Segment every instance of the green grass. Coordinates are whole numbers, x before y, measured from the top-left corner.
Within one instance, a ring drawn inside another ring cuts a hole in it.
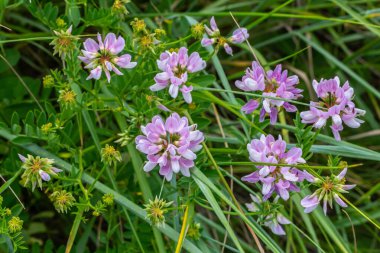
[[[3,205],[24,220],[23,234],[26,249],[19,252],[85,252],[174,252],[182,247],[182,252],[278,252],[377,252],[379,247],[380,199],[380,106],[379,65],[380,6],[378,1],[353,0],[307,1],[243,1],[133,1],[125,5],[129,14],[121,14],[112,9],[112,0],[88,1],[9,1],[0,2],[0,24],[8,28],[0,28],[0,174],[6,181],[0,187]],[[258,111],[246,116],[240,110],[247,100],[263,96],[236,89],[234,82],[242,76],[256,56],[266,69],[280,64],[299,76],[304,98],[293,103],[303,112],[313,98],[311,80],[337,76],[348,81],[355,90],[355,104],[367,111],[364,124],[358,129],[344,128],[341,142],[334,139],[329,128],[322,129],[310,149],[313,154],[308,168],[325,176],[342,168],[327,165],[328,155],[338,156],[349,165],[347,181],[358,185],[344,196],[350,206],[343,210],[336,206],[326,217],[319,206],[312,214],[304,214],[300,199],[310,193],[305,182],[301,192],[292,194],[290,201],[280,203],[280,210],[293,224],[284,226],[287,236],[276,236],[253,214],[244,207],[251,200],[248,194],[261,192],[261,184],[244,184],[241,177],[258,169],[249,161],[246,144],[263,134],[282,135],[289,140],[289,148],[297,144],[293,113],[285,113],[275,126],[258,122]],[[206,139],[189,178],[178,176],[175,182],[163,182],[157,168],[148,174],[142,170],[146,159],[135,147],[134,138],[141,133],[141,128],[156,114],[169,115],[157,108],[157,103],[186,116],[205,134]],[[207,68],[188,82],[195,87],[192,95],[196,106],[190,106],[182,102],[181,94],[176,100],[169,97],[166,90],[155,92],[148,90],[157,71],[156,61],[163,50],[186,46],[207,60]],[[97,32],[104,34],[111,32],[125,36],[127,50],[139,64],[132,70],[123,70],[123,76],[113,76],[109,85],[103,77],[98,81],[86,80],[88,74],[77,59],[84,40],[88,37],[94,38]],[[208,23],[211,16],[215,17],[222,34],[230,34],[237,28],[232,15],[240,26],[249,28],[251,50],[245,43],[233,47],[234,54],[231,58],[221,49],[215,54],[211,48],[204,48],[191,35],[190,27],[199,22]],[[54,165],[66,171],[39,190],[31,191],[20,184],[21,171],[17,153],[37,155],[56,160]],[[73,54],[64,60],[53,54],[53,47],[49,44],[54,37],[53,30],[59,30],[55,20],[59,17],[73,26],[73,34],[78,35]],[[166,32],[161,44],[141,51],[130,24],[135,18],[143,19],[150,30],[162,27]],[[147,220],[144,205],[159,195],[164,199],[175,203],[167,215],[164,226],[155,227]],[[56,189],[66,189],[76,195],[77,203],[67,214],[58,214],[47,196]],[[104,144],[114,145],[120,152],[123,160],[115,166],[106,166],[100,161]],[[58,102],[59,90],[70,87],[76,93],[75,110],[64,110]],[[113,194],[116,203],[97,216],[92,216],[93,208],[106,192]],[[201,223],[200,240],[189,238],[188,224]],[[0,240],[0,252],[12,252],[11,237],[5,235]],[[47,74],[55,75],[56,81],[54,88],[43,88],[42,79]],[[113,142],[126,132],[132,137],[126,146]],[[58,127],[48,134],[43,133],[42,126],[49,122]],[[3,218],[0,225],[0,231],[6,230],[8,218]],[[185,213],[189,221],[182,226]],[[27,209],[22,209],[16,195]],[[222,132],[217,121],[218,116],[222,126]]]

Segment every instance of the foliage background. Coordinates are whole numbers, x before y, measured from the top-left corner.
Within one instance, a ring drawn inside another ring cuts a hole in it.
[[[103,79],[99,94],[91,96],[92,84],[85,80],[87,73],[81,70],[78,61],[71,70],[76,90],[84,93],[81,97],[84,141],[83,152],[85,172],[84,182],[90,182],[100,169],[100,147],[115,141],[120,133],[130,126],[131,136],[139,133],[138,126],[147,122],[159,111],[150,100],[152,95],[162,98],[161,102],[169,107],[187,111],[207,137],[207,145],[225,175],[229,170],[231,161],[235,162],[233,169],[236,180],[255,168],[238,163],[247,161],[246,143],[259,133],[243,115],[239,119],[233,112],[237,112],[247,97],[231,93],[194,91],[195,107],[182,104],[181,100],[170,101],[165,92],[155,94],[149,91],[156,69],[155,60],[164,48],[158,48],[153,52],[139,51],[133,40],[130,24],[134,17],[143,18],[151,29],[160,27],[168,31],[164,42],[168,48],[186,44],[207,58],[208,53],[195,39],[180,40],[190,34],[190,25],[198,21],[208,21],[211,16],[215,16],[221,30],[227,34],[236,28],[229,11],[233,13],[242,27],[248,28],[250,35],[249,40],[260,60],[268,67],[280,62],[300,78],[305,97],[304,102],[314,98],[310,83],[312,79],[328,78],[337,75],[348,80],[355,90],[357,107],[367,110],[364,123],[359,129],[345,129],[342,135],[344,142],[337,142],[331,138],[328,130],[322,132],[312,149],[314,156],[310,161],[310,165],[327,165],[327,154],[340,155],[348,164],[362,164],[350,170],[348,180],[358,185],[347,198],[354,204],[344,212],[338,209],[325,217],[319,210],[311,215],[304,215],[299,205],[299,196],[293,195],[293,202],[287,203],[286,209],[295,225],[286,226],[287,236],[281,237],[266,233],[264,228],[258,228],[269,243],[274,245],[271,251],[303,252],[378,252],[380,242],[378,224],[380,216],[380,167],[379,142],[380,98],[379,69],[380,39],[379,0],[290,1],[136,1],[126,4],[129,14],[122,18],[114,13],[111,8],[113,1],[73,1],[14,1],[2,0],[0,4],[0,23],[13,31],[2,28],[0,32],[1,55],[12,65],[19,78],[4,61],[0,60],[0,174],[9,180],[20,168],[17,153],[40,153],[42,147],[61,159],[59,164],[69,171],[78,164],[77,152],[80,145],[80,135],[77,123],[70,114],[61,113],[57,101],[58,89],[43,89],[41,79],[53,69],[62,69],[62,63],[49,46],[58,16],[74,26],[74,35],[112,32],[125,36],[128,50],[139,63],[136,69],[120,77],[113,76],[112,84],[107,86]],[[120,147],[124,161],[99,179],[94,196],[100,198],[102,192],[114,192],[117,204],[101,217],[86,216],[88,222],[80,224],[73,252],[174,252],[184,210],[171,213],[167,218],[169,225],[161,229],[162,234],[148,224],[144,218],[143,204],[160,190],[162,179],[154,172],[148,176],[140,169],[144,160],[135,149],[132,141],[127,147]],[[240,215],[232,215],[228,226],[219,220],[223,214],[218,208],[228,210],[228,205],[219,194],[229,196],[206,152],[202,151],[197,164],[200,170],[194,173],[204,180],[181,178],[175,187],[166,183],[163,196],[181,201],[205,199],[208,191],[211,210],[193,202],[195,212],[194,219],[203,225],[201,241],[187,239],[183,247],[190,252],[195,252],[193,246],[202,252],[221,252],[226,225],[231,229],[246,252],[258,252]],[[23,234],[30,252],[63,252],[75,217],[71,214],[63,215],[56,213],[44,191],[29,191],[16,182],[11,186],[25,207],[23,211],[9,188],[1,193],[4,198],[4,205],[10,207],[24,220]],[[207,73],[192,80],[201,86],[234,90],[234,81],[242,76],[246,67],[250,66],[253,57],[246,45],[241,44],[232,58],[221,52],[208,61]],[[289,135],[290,143],[295,143],[293,123],[294,114],[288,114],[274,127],[253,122],[268,133]],[[39,129],[45,122],[54,122],[56,118],[65,119],[64,129],[52,135],[43,135]],[[241,204],[250,201],[247,188],[235,182],[234,194]],[[20,77],[47,112],[44,116],[21,82]],[[240,249],[229,236],[225,252],[235,252]],[[217,115],[222,122],[224,139],[216,121]],[[7,252],[8,248],[3,243],[0,252]],[[130,108],[123,112],[123,100]],[[188,186],[192,189],[190,197],[186,197]],[[372,223],[364,217],[364,213],[371,219]],[[250,184],[252,191],[259,190]],[[225,149],[224,142],[228,142],[229,147]],[[210,202],[215,196],[215,203]],[[307,108],[301,105],[300,110]]]

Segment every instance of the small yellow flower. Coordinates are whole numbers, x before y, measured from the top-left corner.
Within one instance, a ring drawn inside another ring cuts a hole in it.
[[[114,201],[114,196],[110,193],[106,193],[108,194],[103,195],[102,199],[104,203],[105,204],[109,206],[113,205]]]
[[[50,123],[45,124],[41,126],[41,130],[44,134],[48,134],[52,129],[52,125],[53,127],[52,123],[48,122]]]
[[[191,28],[191,33],[194,38],[198,39],[202,38],[205,31],[204,25],[202,23],[198,23],[194,25]]]
[[[105,147],[101,149],[101,154],[102,158],[101,161],[109,165],[112,165],[112,163],[116,164],[116,163],[121,161],[122,160],[120,152],[116,150],[113,146],[106,144],[106,146]]]
[[[12,212],[11,211],[9,208],[6,208],[5,213],[6,217],[7,216],[11,215]]]
[[[155,34],[157,38],[161,38],[161,37],[166,35],[166,31],[162,29],[155,29]]]
[[[47,75],[43,77],[43,81],[42,81],[44,89],[45,88],[50,88],[54,86],[54,79],[51,75]]]
[[[60,213],[67,213],[67,211],[71,209],[75,202],[75,198],[73,197],[72,193],[65,191],[67,190],[63,190],[61,191],[56,191],[52,193],[49,197],[50,199],[53,203],[56,210]]]
[[[193,239],[195,240],[199,240],[199,239],[201,235],[200,233],[201,227],[200,223],[194,223],[190,225],[188,230],[187,235],[188,237]]]
[[[146,25],[145,21],[137,18],[136,18],[129,24],[131,25],[133,30],[136,33],[143,32],[147,31],[144,29],[146,29]]]
[[[61,105],[63,108],[67,109],[71,109],[75,106],[76,102],[76,95],[74,91],[72,90],[66,89],[68,90],[63,90],[59,91],[60,95],[59,96],[58,101]]]
[[[146,48],[150,47],[152,46],[154,41],[152,36],[150,35],[145,35],[147,36],[142,36],[140,40],[140,43],[141,47]]]
[[[130,0],[115,0],[112,6],[112,11],[122,14],[127,15],[129,13],[125,6],[125,4],[126,4],[130,2]]]
[[[23,225],[23,221],[18,217],[17,216],[13,216],[8,222],[8,228],[10,232],[11,233],[15,233],[21,231]]]
[[[57,26],[61,28],[65,27],[66,26],[66,22],[61,18],[57,18],[56,21]]]
[[[160,226],[165,224],[165,218],[164,214],[168,212],[168,207],[174,202],[167,202],[164,200],[160,199],[156,196],[153,202],[151,199],[148,204],[145,204],[145,211],[147,212],[147,216],[146,217],[152,224],[156,226]]]

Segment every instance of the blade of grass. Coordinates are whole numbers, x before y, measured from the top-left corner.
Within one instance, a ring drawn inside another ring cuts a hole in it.
[[[223,212],[217,201],[213,195],[211,191],[201,180],[196,177],[192,177],[208,201],[209,203],[213,208],[215,213],[223,225],[237,248],[238,248],[239,252],[245,252],[240,244],[240,243],[233,230]]]
[[[251,221],[247,217],[239,208],[232,203],[230,199],[221,192],[215,185],[215,184],[210,181],[198,168],[194,168],[192,174],[193,178],[197,178],[204,184],[213,192],[217,195],[225,202],[232,207],[233,210],[238,213],[240,218],[250,227],[252,228],[255,233],[268,247],[270,249],[274,252],[283,252],[282,250],[272,238],[256,223]]]

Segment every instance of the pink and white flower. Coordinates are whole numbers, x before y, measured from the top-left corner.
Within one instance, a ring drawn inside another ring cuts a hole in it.
[[[262,122],[267,114],[269,115],[271,124],[276,124],[279,110],[282,108],[289,112],[294,112],[298,109],[293,105],[286,101],[280,99],[296,100],[302,97],[301,93],[304,91],[295,87],[299,83],[299,79],[297,75],[288,76],[288,70],[282,71],[282,65],[277,65],[274,71],[272,70],[265,72],[261,65],[254,60],[252,63],[252,68],[247,68],[246,73],[242,78],[242,80],[236,80],[235,85],[241,90],[249,92],[256,92],[268,98],[251,99],[242,107],[242,111],[249,114],[256,110],[261,104],[262,106],[260,113],[260,122]],[[267,97],[272,97],[278,99],[272,99]]]
[[[180,117],[177,113],[173,113],[165,121],[159,116],[154,116],[151,123],[141,127],[143,134],[136,137],[136,146],[139,151],[146,154],[148,161],[144,167],[144,171],[148,172],[155,168],[158,164],[160,168],[159,173],[169,181],[172,179],[173,173],[181,172],[185,176],[190,177],[190,171],[188,170],[194,166],[194,160],[198,157],[195,153],[203,147],[200,144],[204,139],[203,133],[196,129],[197,125],[189,125],[187,117]]]
[[[339,194],[344,193],[348,193],[348,189],[349,190],[353,189],[356,185],[345,185],[345,176],[347,172],[347,167],[340,172],[338,176],[332,174],[332,175],[324,178],[323,180],[316,178],[312,181],[319,188],[312,194],[307,196],[301,200],[301,205],[305,208],[304,212],[309,213],[319,206],[320,203],[323,199],[323,209],[325,216],[327,213],[328,204],[332,208],[332,204],[333,200],[342,207],[347,207],[347,204],[340,198]]]
[[[256,183],[258,182],[262,183],[262,194],[264,195],[263,199],[266,200],[275,192],[285,200],[289,199],[289,192],[294,191],[298,192],[299,190],[296,183],[304,180],[306,176],[303,172],[291,166],[297,164],[306,162],[302,157],[302,149],[295,147],[286,152],[286,142],[282,140],[281,135],[276,141],[272,135],[267,136],[263,135],[258,139],[253,139],[247,146],[249,157],[252,162],[267,163],[273,165],[257,165],[258,170],[242,178],[242,180],[252,183]],[[275,164],[286,164],[289,166],[278,166]]]
[[[90,38],[85,40],[84,44],[84,50],[82,50],[82,55],[78,57],[80,60],[86,64],[85,68],[91,69],[90,74],[86,80],[93,79],[99,80],[103,71],[107,78],[108,82],[110,82],[111,76],[110,72],[114,72],[118,75],[124,75],[117,67],[129,69],[133,68],[138,64],[131,61],[131,55],[125,54],[118,56],[119,53],[124,49],[125,45],[125,41],[122,36],[116,37],[115,33],[108,33],[105,38],[104,43],[101,36],[98,32],[97,38],[98,42]]]
[[[302,112],[300,114],[303,123],[309,124],[313,124],[314,127],[318,129],[324,127],[331,117],[332,123],[330,127],[336,140],[340,140],[341,138],[339,132],[343,130],[343,123],[352,128],[358,128],[364,121],[356,117],[365,115],[365,111],[357,108],[353,102],[354,91],[347,80],[341,88],[339,77],[336,77],[332,79],[322,79],[318,83],[315,79],[313,82],[313,87],[320,101],[318,102],[310,102],[310,110]]]
[[[181,91],[184,99],[187,103],[191,103],[192,101],[191,91],[193,90],[193,86],[187,86],[186,83],[188,79],[188,74],[192,74],[198,72],[202,70],[206,67],[206,63],[200,56],[197,52],[193,52],[189,57],[188,53],[188,49],[184,47],[181,47],[178,52],[171,52],[167,51],[161,54],[160,58],[157,62],[158,68],[163,72],[157,73],[154,79],[156,83],[149,88],[153,91],[157,91],[169,87],[169,93],[171,97],[175,98],[178,96],[178,92]]]
[[[239,44],[243,42],[244,40],[248,39],[249,35],[246,28],[239,28],[234,31],[231,37],[227,38],[221,36],[219,28],[218,28],[214,18],[213,16],[210,20],[210,29],[206,24],[205,26],[205,30],[209,37],[210,38],[203,38],[200,44],[204,47],[209,46],[217,43],[217,47],[223,46],[227,54],[232,55],[233,52],[231,47],[230,47],[229,43],[235,44]]]

